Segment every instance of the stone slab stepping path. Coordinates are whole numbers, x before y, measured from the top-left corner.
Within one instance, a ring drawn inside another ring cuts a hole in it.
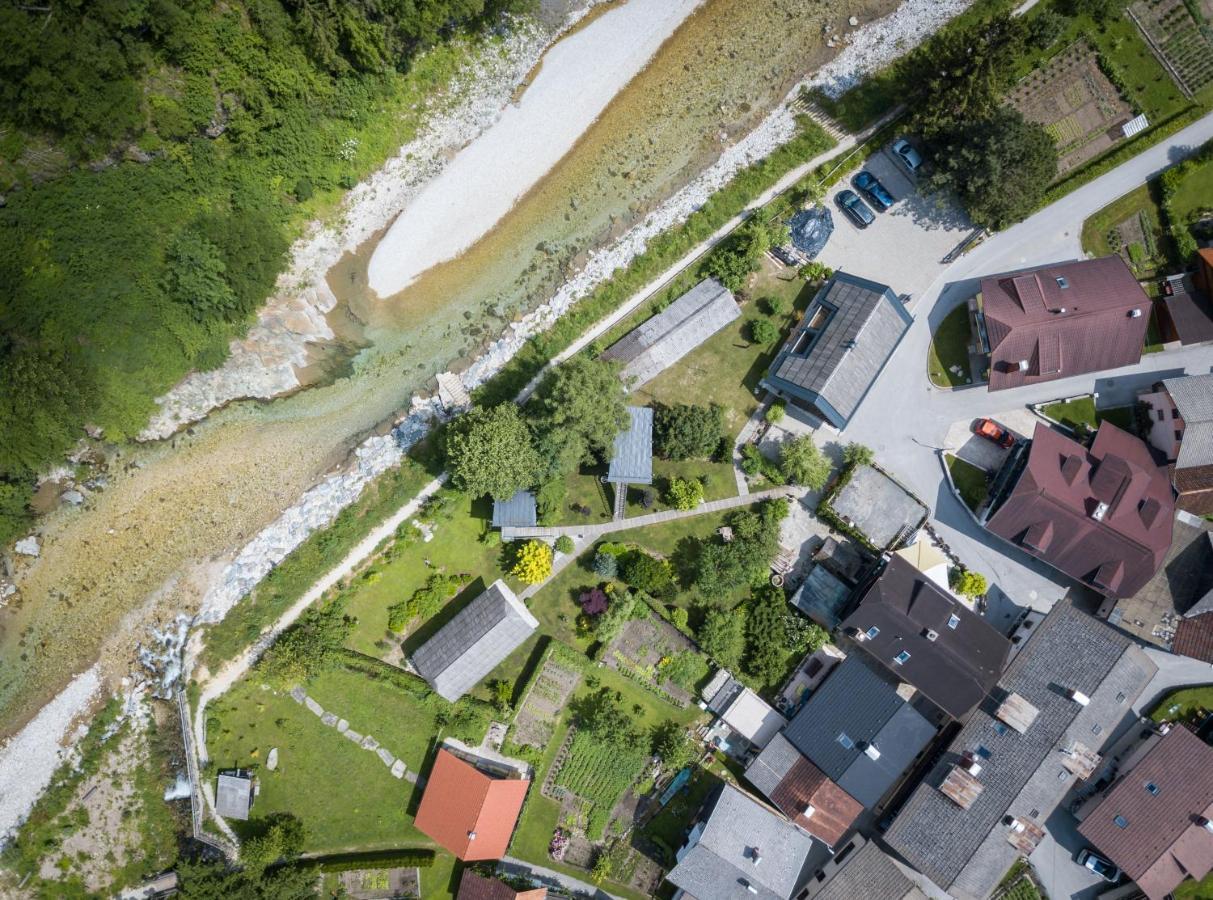
[[[324,725],[335,728],[337,732],[363,749],[374,752],[387,767],[395,778],[406,780],[414,785],[418,783],[418,774],[407,769],[406,764],[381,745],[374,737],[362,734],[350,728],[348,721],[334,713],[324,710],[320,704],[306,694],[302,687],[296,686],[290,690],[289,695],[296,701],[318,716]],[[268,764],[268,768],[272,770],[276,767],[278,750],[274,748],[271,752],[273,762]]]

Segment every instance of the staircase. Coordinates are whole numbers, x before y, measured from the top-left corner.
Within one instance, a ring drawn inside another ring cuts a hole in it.
[[[614,495],[613,520],[618,521],[624,519],[626,512],[627,483],[616,483],[613,485]]]
[[[802,92],[800,96],[789,103],[789,110],[794,114],[807,116],[824,130],[836,141],[840,141],[849,134],[843,126],[830,116],[815,102]]]

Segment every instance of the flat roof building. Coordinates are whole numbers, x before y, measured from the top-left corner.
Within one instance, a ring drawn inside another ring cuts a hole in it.
[[[899,299],[887,285],[839,271],[817,292],[804,317],[774,360],[762,385],[769,390],[839,429],[845,427],[913,321]]]
[[[253,797],[253,780],[247,770],[236,769],[219,773],[217,780],[216,801],[216,813],[223,818],[231,818],[243,821],[248,819]]]
[[[744,739],[753,747],[760,750],[787,724],[786,719],[750,689],[734,678],[725,670],[720,670],[705,690],[710,695],[707,699],[707,709],[717,716],[736,735]]]

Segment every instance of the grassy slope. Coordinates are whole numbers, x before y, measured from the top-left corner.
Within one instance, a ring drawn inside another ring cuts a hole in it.
[[[966,385],[971,377],[969,371],[968,345],[971,338],[967,306],[963,304],[947,315],[933,335],[928,357],[928,373],[933,384],[940,387],[954,387]],[[963,374],[959,377],[949,370],[953,366],[959,366]]]
[[[952,480],[967,506],[975,513],[987,496],[987,473],[981,469],[955,456],[948,454],[946,460]]]
[[[1081,425],[1093,430],[1102,422],[1106,420],[1123,429],[1131,429],[1133,424],[1133,407],[1119,407],[1096,410],[1093,398],[1086,396],[1065,402],[1051,404],[1043,408],[1045,414],[1069,428]]]
[[[1143,215],[1155,239],[1157,254],[1149,258],[1136,270],[1140,278],[1152,277],[1167,264],[1169,244],[1160,223],[1160,209],[1149,184],[1142,186],[1119,198],[1095,213],[1084,222],[1082,233],[1082,246],[1084,251],[1095,256],[1106,256],[1115,252],[1108,241],[1107,236],[1117,225],[1139,215]]]

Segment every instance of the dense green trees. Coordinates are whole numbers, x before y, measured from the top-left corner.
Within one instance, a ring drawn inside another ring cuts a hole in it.
[[[704,622],[697,634],[697,639],[701,648],[721,666],[735,671],[739,665],[745,649],[746,639],[744,610],[725,611],[718,609],[712,609],[707,612]]]
[[[489,408],[476,407],[454,421],[446,434],[446,454],[453,485],[475,496],[486,494],[502,500],[512,497],[516,491],[533,485],[540,480],[543,464],[533,445],[530,431],[515,405],[508,403]]]
[[[671,460],[702,459],[712,456],[716,451],[724,434],[723,408],[715,404],[704,406],[685,404],[659,405],[654,410],[654,443],[656,452],[663,457]]]
[[[336,664],[337,657],[355,622],[345,615],[344,601],[338,599],[317,607],[311,607],[274,642],[258,663],[258,670],[266,682],[282,687],[289,687],[306,682],[317,674]]]
[[[303,866],[284,866],[255,873],[247,870],[228,869],[225,863],[197,862],[182,860],[176,870],[180,880],[177,896],[186,900],[309,900],[318,896],[316,871]]]
[[[732,513],[726,521],[734,533],[731,542],[713,541],[702,543],[695,565],[695,587],[710,601],[742,586],[759,582],[765,578],[770,563],[778,551],[780,523],[788,514],[787,504],[782,500],[770,500],[763,503],[757,512],[742,510]]]
[[[811,435],[803,435],[784,442],[780,447],[780,467],[783,474],[791,483],[800,484],[815,490],[822,488],[828,479],[832,468],[831,462],[816,445]]]
[[[548,375],[527,407],[527,414],[535,431],[537,448],[550,474],[573,471],[581,464],[609,458],[615,436],[628,425],[623,386],[619,379],[617,365],[581,354],[560,365]]]
[[[787,225],[772,221],[772,214],[766,206],[757,211],[731,235],[725,243],[714,251],[707,261],[705,271],[731,291],[738,292],[742,290],[749,275],[758,269],[762,257],[771,247],[787,240]]]

